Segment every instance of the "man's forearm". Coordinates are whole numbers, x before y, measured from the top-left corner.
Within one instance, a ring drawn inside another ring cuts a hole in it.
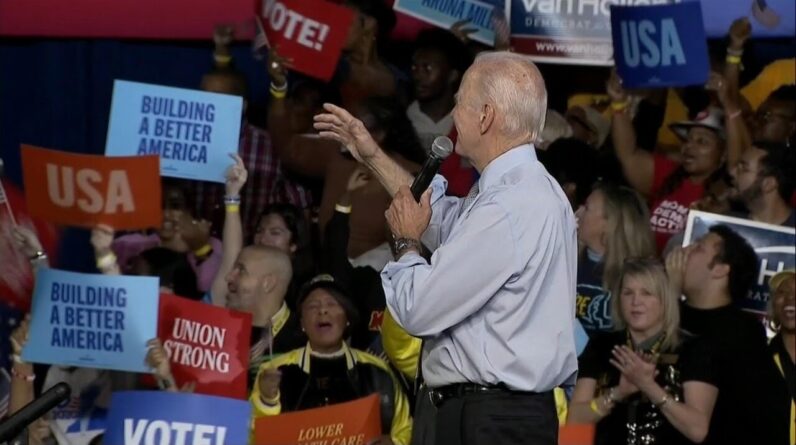
[[[370,158],[365,162],[367,166],[376,176],[392,198],[401,186],[405,185],[410,186],[414,177],[392,158],[382,151],[378,151],[377,154]]]

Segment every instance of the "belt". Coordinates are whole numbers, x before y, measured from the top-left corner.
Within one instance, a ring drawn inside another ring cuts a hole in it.
[[[438,388],[429,388],[429,397],[431,402],[434,406],[438,406],[448,399],[457,398],[475,394],[512,394],[535,395],[539,393],[524,391],[517,391],[509,389],[505,384],[501,383],[494,385],[487,386],[471,383],[460,383],[443,386]]]

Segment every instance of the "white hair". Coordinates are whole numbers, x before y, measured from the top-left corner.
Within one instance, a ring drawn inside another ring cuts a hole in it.
[[[490,104],[496,109],[496,119],[500,129],[505,136],[510,138],[525,139],[528,143],[536,140],[544,127],[547,107],[547,94],[544,81],[538,69],[528,56],[509,52],[484,52],[477,56],[472,66],[476,69],[474,93],[482,102]]]

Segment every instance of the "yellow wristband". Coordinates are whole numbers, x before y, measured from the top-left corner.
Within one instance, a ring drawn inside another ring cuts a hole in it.
[[[101,257],[96,260],[96,267],[100,270],[105,270],[117,264],[117,258],[114,253],[111,252]]]
[[[616,112],[620,112],[624,110],[628,107],[629,103],[630,102],[626,100],[622,102],[619,102],[615,101],[611,102],[611,106],[612,110]]]
[[[725,59],[727,63],[734,64],[740,64],[741,62],[741,58],[740,56],[732,55],[727,55],[726,59]]]
[[[605,414],[601,411],[599,409],[596,399],[592,399],[589,406],[591,410],[595,413],[600,416],[604,416]]]
[[[278,91],[272,88],[271,87],[270,92],[271,96],[277,99],[282,99],[286,97],[286,91]]]
[[[352,206],[344,206],[336,203],[335,207],[335,211],[346,214],[350,214],[352,210]]]
[[[212,249],[212,248],[210,244],[205,244],[204,246],[194,251],[194,255],[197,257],[203,257],[207,255]]]
[[[280,403],[280,394],[279,390],[274,398],[268,398],[264,396],[266,395],[261,394],[260,397],[261,402],[266,405],[270,406],[274,406]]]
[[[239,211],[239,204],[226,204],[225,208],[227,213],[238,213]]]

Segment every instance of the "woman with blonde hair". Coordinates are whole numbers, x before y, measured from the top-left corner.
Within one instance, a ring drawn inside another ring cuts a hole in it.
[[[710,368],[711,353],[696,339],[686,338],[679,330],[679,296],[667,278],[663,265],[655,259],[627,259],[621,267],[612,307],[617,331],[594,335],[579,360],[579,375],[570,406],[568,421],[572,423],[596,423],[595,445],[644,445],[660,444],[673,445],[699,443],[706,438],[718,390]]]
[[[611,290],[617,286],[623,259],[633,257],[654,257],[655,250],[653,237],[649,224],[649,216],[646,204],[638,193],[629,187],[616,186],[608,183],[598,183],[576,214],[578,222],[578,237],[581,250],[579,255],[577,289],[577,316],[584,328],[590,335],[595,332],[612,330],[613,324],[611,314]]]

